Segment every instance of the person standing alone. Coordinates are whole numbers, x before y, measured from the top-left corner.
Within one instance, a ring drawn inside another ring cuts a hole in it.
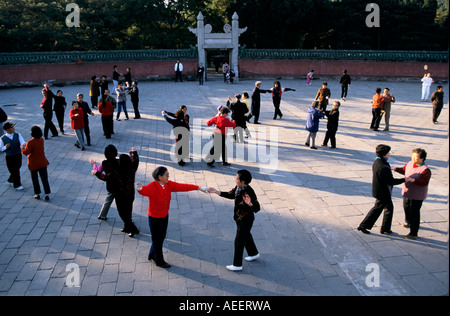
[[[179,61],[181,60],[177,60],[177,61],[174,68],[175,72],[175,82],[177,82],[179,78],[180,82],[183,82],[182,75],[183,68],[183,64]]]

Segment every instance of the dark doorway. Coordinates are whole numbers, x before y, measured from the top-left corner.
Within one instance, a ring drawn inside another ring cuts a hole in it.
[[[207,50],[207,68],[207,73],[206,75],[208,80],[219,78],[223,79],[222,66],[226,61],[229,65],[230,55],[230,50],[226,49],[216,49],[212,50]]]

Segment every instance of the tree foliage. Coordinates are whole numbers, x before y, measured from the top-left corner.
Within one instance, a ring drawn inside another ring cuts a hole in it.
[[[302,49],[325,48],[337,49],[432,50],[448,50],[448,19],[449,7],[447,0],[387,0],[379,1],[381,27],[368,28],[364,22],[369,13],[365,11],[366,2],[358,0],[176,0],[42,0],[0,0],[0,31],[1,51],[43,51],[137,49],[168,48],[187,48],[196,43],[195,36],[187,30],[189,26],[195,27],[197,15],[201,11],[205,18],[205,23],[213,25],[213,32],[222,32],[223,24],[230,23],[234,12],[238,12],[241,27],[248,26],[248,31],[242,34],[240,42],[250,48],[283,48]],[[80,8],[80,27],[67,27],[65,20],[69,13],[64,10],[69,2],[75,2]]]

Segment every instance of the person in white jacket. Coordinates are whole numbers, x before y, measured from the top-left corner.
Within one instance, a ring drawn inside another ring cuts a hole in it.
[[[183,64],[179,61],[181,60],[177,60],[177,61],[174,67],[175,75],[175,82],[177,82],[179,78],[181,83],[183,81],[182,78]]]
[[[421,100],[422,102],[427,101],[429,97],[430,91],[431,86],[434,81],[433,80],[430,73],[428,73],[424,75],[425,76],[421,79],[422,83],[422,96]]]

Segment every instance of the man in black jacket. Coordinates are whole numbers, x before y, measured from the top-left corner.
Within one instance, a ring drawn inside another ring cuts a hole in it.
[[[241,271],[244,248],[246,249],[249,256],[244,258],[247,261],[252,261],[258,259],[260,256],[250,231],[252,227],[255,218],[254,213],[257,213],[261,208],[254,191],[249,184],[252,179],[251,173],[247,170],[243,169],[238,171],[236,177],[236,186],[230,192],[222,192],[213,188],[210,188],[209,192],[218,194],[220,196],[229,199],[234,199],[234,214],[233,218],[235,221],[237,226],[237,230],[234,244],[235,248],[233,264],[225,267],[231,271]]]
[[[261,81],[257,81],[251,97],[251,114],[247,116],[247,120],[248,122],[253,115],[254,117],[254,124],[261,124],[257,121],[259,120],[260,112],[260,101],[261,103],[260,94],[263,93],[271,92],[268,90],[264,90],[260,89],[261,87],[262,82]]]
[[[366,216],[357,229],[365,234],[370,234],[369,230],[371,230],[384,209],[383,221],[380,232],[382,234],[392,234],[391,227],[394,208],[391,197],[393,185],[397,185],[405,182],[405,178],[397,179],[393,177],[390,165],[387,161],[390,155],[390,146],[381,144],[376,147],[376,152],[377,158],[373,164],[372,196],[376,199],[375,204]]]

